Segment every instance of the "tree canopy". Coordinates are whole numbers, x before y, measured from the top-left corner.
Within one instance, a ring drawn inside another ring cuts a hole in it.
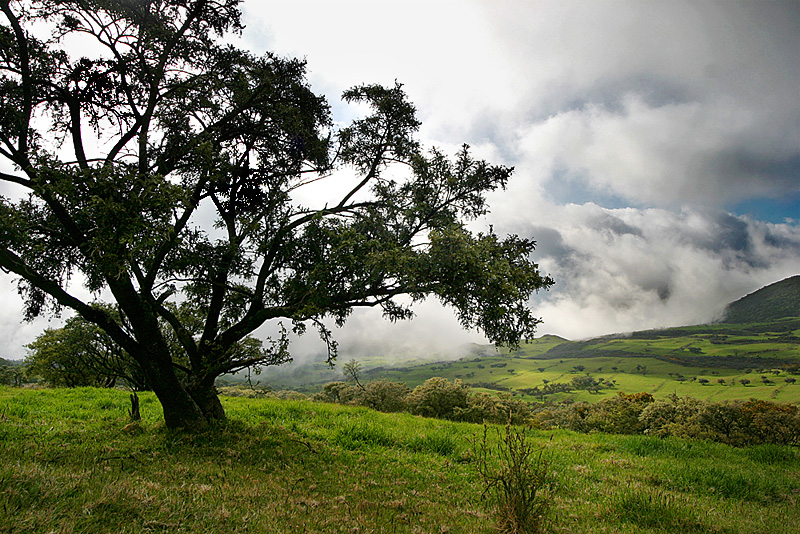
[[[356,307],[380,307],[388,320],[410,319],[412,303],[433,295],[455,310],[463,326],[480,328],[492,342],[513,345],[533,333],[538,322],[527,304],[531,293],[552,283],[529,257],[536,243],[529,239],[468,231],[465,223],[487,212],[485,193],[505,187],[513,169],[476,159],[466,145],[454,156],[422,147],[415,137],[420,124],[401,86],[361,85],[343,93],[344,101],[364,105],[370,112],[345,127],[336,127],[326,100],[312,91],[305,78],[305,62],[268,53],[259,56],[224,43],[224,34],[243,31],[237,0],[123,0],[0,1],[0,155],[13,167],[0,167],[0,179],[23,190],[25,194],[0,198],[0,268],[17,275],[28,319],[66,306],[100,329],[135,361],[161,402],[167,427],[197,429],[225,416],[213,386],[216,376],[244,368],[283,362],[288,356],[286,329],[277,339],[255,344],[248,335],[267,322],[282,319],[298,333],[313,324],[328,345],[330,360],[337,354],[327,318],[341,326]],[[299,193],[323,180],[335,182],[334,194],[314,207],[299,203]],[[85,301],[74,290],[76,280],[96,295],[108,295],[112,307]]]
[[[147,389],[146,379],[137,365],[103,330],[79,316],[69,318],[62,328],[46,330],[27,346],[29,353],[25,360],[29,376],[40,378],[50,385],[58,387],[113,387],[120,381],[124,381],[131,388],[137,390]]]

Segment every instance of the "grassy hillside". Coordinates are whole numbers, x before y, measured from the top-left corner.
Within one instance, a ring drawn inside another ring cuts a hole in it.
[[[764,287],[730,304],[726,309],[724,321],[728,323],[744,323],[769,321],[786,317],[800,317],[800,274]]]
[[[433,376],[462,380],[477,389],[517,392],[523,398],[535,400],[527,391],[551,383],[566,383],[577,377],[587,376],[615,385],[598,393],[576,391],[548,396],[550,400],[582,400],[593,402],[620,391],[628,393],[647,391],[660,398],[672,393],[715,401],[752,398],[791,403],[800,403],[800,318],[761,323],[704,325],[639,332],[624,336],[610,336],[575,343],[555,336],[544,336],[524,345],[516,353],[487,346],[474,346],[471,353],[458,360],[399,367],[371,366],[369,360],[364,362],[364,380],[384,378],[414,387]],[[293,388],[308,392],[316,391],[325,382],[342,379],[338,371],[327,370],[319,375],[298,373],[295,381],[285,378],[273,382],[266,374],[262,379],[274,389]]]
[[[231,423],[202,435],[189,436],[167,432],[161,426],[158,405],[152,395],[142,395],[142,425],[126,429],[128,400],[124,392],[98,389],[36,390],[0,388],[0,441],[4,449],[0,465],[0,533],[214,532],[285,533],[493,533],[493,517],[481,498],[482,486],[471,445],[482,427],[318,403],[261,399],[223,398]],[[720,444],[638,436],[580,435],[565,431],[528,431],[527,438],[544,448],[555,489],[550,533],[667,533],[793,534],[800,519],[800,453],[796,448],[771,446],[736,449]]]

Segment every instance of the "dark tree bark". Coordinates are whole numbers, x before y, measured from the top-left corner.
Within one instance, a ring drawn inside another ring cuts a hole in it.
[[[129,414],[132,421],[137,421],[141,420],[140,405],[138,395],[134,392],[130,394],[131,408]]]

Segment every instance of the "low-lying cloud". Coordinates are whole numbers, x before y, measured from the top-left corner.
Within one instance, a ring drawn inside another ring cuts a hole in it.
[[[733,216],[726,212],[687,210],[676,212],[660,209],[607,209],[588,204],[555,208],[555,217],[536,226],[512,228],[517,233],[542,237],[543,243],[535,255],[541,268],[556,279],[556,288],[534,300],[534,307],[544,320],[541,330],[574,339],[601,334],[708,322],[718,318],[726,304],[763,286],[800,272],[800,228],[796,225],[767,223]]]

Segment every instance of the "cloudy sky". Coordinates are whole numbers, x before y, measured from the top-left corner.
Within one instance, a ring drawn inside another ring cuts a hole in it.
[[[246,0],[243,5],[247,27],[239,44],[259,53],[270,50],[307,59],[311,86],[330,100],[336,120],[347,122],[358,112],[340,103],[341,91],[359,83],[401,83],[418,109],[423,142],[453,152],[464,142],[490,161],[516,167],[509,189],[492,195],[490,216],[474,224],[537,239],[536,262],[557,281],[552,290],[534,296],[531,304],[544,321],[539,330],[575,339],[602,334],[704,322],[714,319],[726,303],[767,284],[800,273],[800,1],[725,1],[405,0]],[[449,311],[426,302],[411,323],[388,325],[369,312],[357,314],[339,335],[343,354],[378,348],[377,339],[411,351],[421,339],[435,347],[482,340],[479,334],[462,331]],[[41,330],[41,322],[19,328],[18,311],[9,305],[0,317],[10,342],[5,353],[21,358],[14,348]],[[297,350],[315,352],[313,341],[299,341]]]

